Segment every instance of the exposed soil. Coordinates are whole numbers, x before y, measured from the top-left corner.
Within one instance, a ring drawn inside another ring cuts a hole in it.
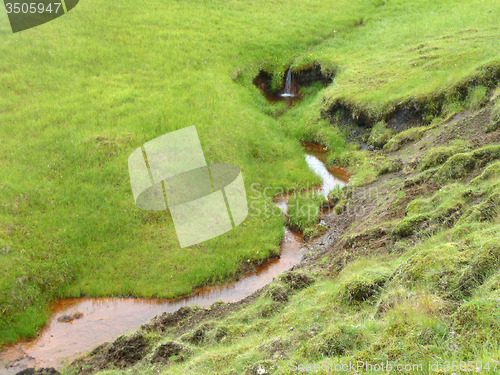
[[[53,368],[41,368],[36,370],[31,368],[32,369],[27,369],[19,372],[15,375],[61,375],[58,371]]]

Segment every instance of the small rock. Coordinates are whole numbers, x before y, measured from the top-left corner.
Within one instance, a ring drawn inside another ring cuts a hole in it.
[[[57,318],[58,323],[59,322],[64,323],[71,322],[73,319],[73,317],[69,315],[63,315]]]

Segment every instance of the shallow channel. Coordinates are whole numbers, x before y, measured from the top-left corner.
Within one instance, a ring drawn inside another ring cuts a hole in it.
[[[164,312],[174,312],[182,306],[195,305],[207,307],[219,300],[226,302],[237,302],[271,282],[277,276],[300,262],[305,251],[301,235],[292,232],[285,227],[279,258],[272,260],[252,271],[246,272],[236,283],[219,286],[200,288],[190,296],[172,300],[119,298],[73,298],[59,300],[53,307],[49,322],[41,331],[37,338],[8,346],[6,350],[0,353],[0,374],[11,375],[29,367],[50,367],[59,368],[103,342],[112,340],[122,334],[135,330],[155,316]],[[326,151],[321,146],[313,144],[303,144],[307,165],[321,178],[323,183],[318,192],[325,195],[337,186],[344,186],[349,180],[348,174],[343,169],[326,167],[325,163]],[[80,318],[65,322],[60,321],[63,315],[74,316],[81,313]],[[275,203],[285,212],[287,207],[287,198]]]

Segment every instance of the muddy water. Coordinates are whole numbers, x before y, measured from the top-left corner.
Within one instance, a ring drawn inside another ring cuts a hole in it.
[[[334,188],[336,182],[342,186],[346,185],[350,180],[349,172],[345,169],[340,167],[331,167],[327,165],[328,160],[328,149],[322,145],[304,142],[302,144],[306,157],[306,161],[311,169],[323,179],[323,189],[328,188]]]
[[[183,306],[196,305],[207,307],[219,300],[226,302],[234,302],[240,300],[266,285],[277,276],[300,262],[304,253],[302,236],[285,228],[280,257],[270,261],[255,270],[245,273],[237,282],[227,285],[201,288],[188,297],[173,300],[105,298],[84,298],[59,300],[53,307],[52,315],[48,324],[41,331],[38,338],[9,346],[6,351],[0,353],[0,374],[10,375],[29,367],[59,367],[103,342],[115,339],[119,335],[132,331],[162,312],[173,312]],[[322,178],[323,182],[320,192],[324,194],[338,185],[344,185],[349,181],[344,171],[327,168],[319,158],[325,153],[315,145],[309,144],[304,146],[309,167]],[[73,316],[82,313],[82,317],[65,323],[60,321],[63,315]],[[275,202],[285,213],[287,208],[287,198]]]
[[[77,298],[60,300],[53,308],[53,314],[48,325],[42,329],[38,338],[32,341],[15,344],[0,356],[0,363],[10,362],[9,367],[0,367],[0,374],[14,374],[28,367],[61,367],[64,362],[73,359],[103,342],[108,341],[137,328],[162,312],[174,312],[181,307],[195,304],[206,308],[218,300],[226,302],[238,301],[271,282],[273,278],[300,262],[303,254],[301,250],[302,238],[286,229],[281,248],[281,256],[246,274],[237,283],[216,287],[203,287],[189,297],[174,300],[105,298]],[[72,315],[76,313],[84,314],[82,318],[66,323],[60,323],[57,319],[64,315]]]

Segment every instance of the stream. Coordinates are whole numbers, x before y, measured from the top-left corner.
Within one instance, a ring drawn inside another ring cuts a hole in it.
[[[47,325],[42,328],[37,338],[8,345],[6,350],[0,352],[0,374],[11,375],[30,367],[50,367],[59,368],[103,342],[113,340],[120,335],[135,330],[155,316],[164,312],[174,312],[181,307],[195,304],[204,307],[208,307],[218,300],[225,302],[237,302],[268,284],[277,276],[300,262],[305,251],[302,236],[285,227],[281,248],[280,257],[270,261],[256,269],[245,273],[237,282],[225,285],[200,288],[189,296],[171,300],[119,298],[71,298],[59,300],[52,308],[52,314]],[[306,161],[310,169],[322,178],[322,186],[316,190],[325,197],[335,186],[344,186],[350,180],[347,172],[341,169],[326,167],[326,150],[320,145],[308,143],[303,145]],[[287,208],[287,198],[274,203],[285,213]],[[74,316],[78,313],[80,317],[67,322],[61,321],[64,316]]]

